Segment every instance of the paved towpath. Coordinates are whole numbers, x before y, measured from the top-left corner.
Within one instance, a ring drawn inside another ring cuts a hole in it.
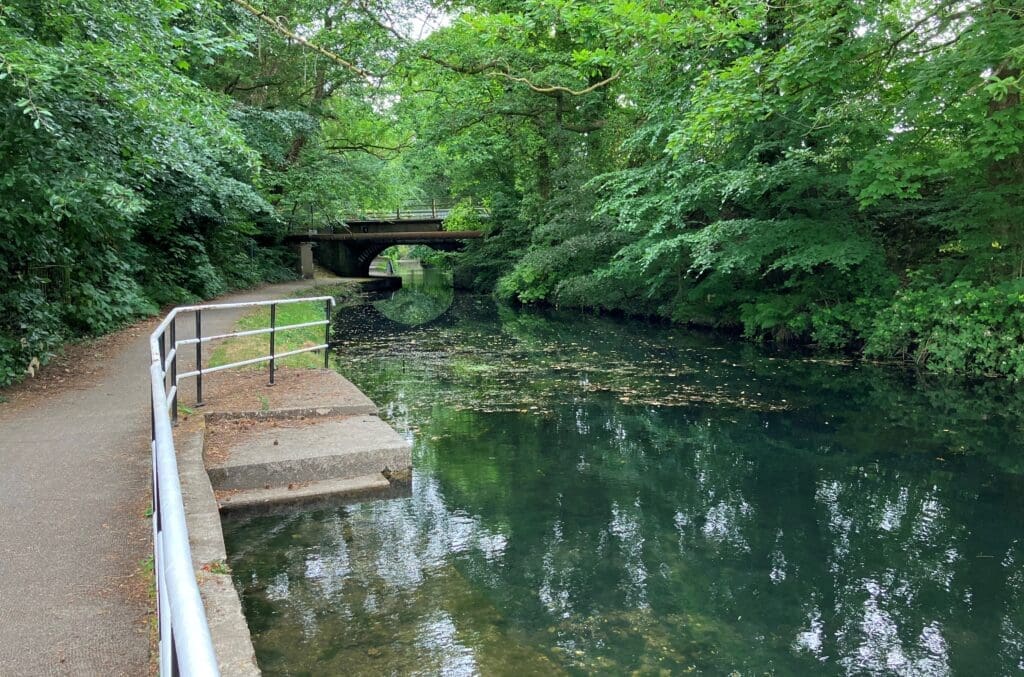
[[[93,358],[75,366],[55,394],[33,392],[31,387],[0,406],[0,675],[7,677],[54,675],[146,675],[149,671],[149,601],[138,565],[151,553],[151,521],[144,516],[150,499],[150,461],[148,337],[155,321],[113,336],[104,359]],[[271,286],[219,299],[224,302],[239,302],[286,296],[316,283],[308,281]],[[243,311],[205,314],[204,333],[228,332]],[[192,386],[183,387],[183,402],[191,402]]]

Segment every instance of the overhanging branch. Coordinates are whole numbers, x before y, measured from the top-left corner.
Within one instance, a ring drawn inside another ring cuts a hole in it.
[[[536,85],[526,78],[514,76],[508,73],[500,71],[494,71],[487,74],[493,77],[503,77],[509,80],[527,85],[533,91],[543,94],[568,94],[574,96],[581,96],[606,86],[620,77],[621,72],[617,72],[605,79],[580,90],[575,90],[567,87],[554,85],[550,86],[544,86]]]
[[[277,20],[245,0],[230,0],[235,4],[254,16],[280,34],[295,41],[303,46],[324,56],[335,63],[358,75],[370,83],[375,84],[371,73],[344,58],[332,51],[312,43],[284,26]]]
[[[351,142],[343,140],[325,145],[324,149],[329,152],[335,153],[354,152],[362,152],[370,155],[378,159],[385,160],[394,157],[394,155],[409,147],[409,144],[404,143],[393,146],[388,146],[366,143]]]
[[[556,85],[539,85],[534,83],[527,78],[513,75],[509,72],[509,68],[503,63],[494,61],[475,66],[461,66],[427,54],[421,54],[420,58],[437,64],[455,72],[472,75],[483,73],[489,70],[486,74],[491,77],[500,77],[525,85],[535,92],[551,96],[566,94],[573,96],[581,96],[606,86],[618,79],[621,75],[621,71],[616,72],[610,76],[585,88],[577,90],[568,87]]]

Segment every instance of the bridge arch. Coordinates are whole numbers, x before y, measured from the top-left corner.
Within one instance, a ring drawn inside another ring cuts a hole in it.
[[[422,245],[441,250],[456,250],[462,247],[465,241],[483,237],[483,231],[443,231],[443,221],[447,212],[434,206],[429,210],[400,210],[385,217],[376,215],[347,220],[345,224],[346,232],[329,232],[309,231],[302,233],[295,233],[285,239],[297,243],[314,243],[314,255],[320,264],[339,275],[344,276],[367,277],[372,260],[388,247],[401,244]]]
[[[466,240],[479,238],[483,235],[480,231],[433,232],[346,233],[309,233],[304,235],[290,237],[289,240],[299,243],[311,242],[314,246],[314,258],[324,267],[339,275],[349,277],[368,277],[371,262],[388,247],[401,244],[416,245],[424,245],[438,250],[451,251],[460,249]]]
[[[434,239],[436,240],[420,241],[412,240],[404,242],[376,242],[355,248],[356,264],[359,276],[368,276],[372,261],[387,249],[400,244],[423,245],[441,251],[454,251],[460,249],[464,243],[460,241]]]

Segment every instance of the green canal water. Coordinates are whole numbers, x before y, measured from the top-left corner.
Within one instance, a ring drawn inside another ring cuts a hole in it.
[[[412,496],[312,511],[232,520],[225,525],[230,561],[265,675],[477,674],[1008,675],[1024,672],[1024,394],[1002,382],[948,385],[889,368],[816,360],[807,355],[773,353],[735,340],[633,321],[501,308],[488,298],[458,296],[429,276],[410,278],[403,292],[343,309],[336,320],[337,367],[380,405],[381,415],[414,444]]]

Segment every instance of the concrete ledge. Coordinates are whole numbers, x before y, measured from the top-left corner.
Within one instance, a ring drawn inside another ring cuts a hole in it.
[[[377,406],[353,384],[340,374],[332,370],[280,367],[276,370],[275,385],[268,385],[268,370],[236,371],[230,370],[212,373],[204,377],[204,397],[206,404],[197,412],[206,416],[208,422],[228,418],[295,418],[304,416],[377,414]]]
[[[307,509],[330,505],[343,505],[347,503],[394,496],[391,483],[380,473],[361,477],[313,482],[293,487],[272,487],[268,489],[256,489],[237,492],[219,492],[219,503],[221,512],[225,514],[231,513],[260,514],[291,510],[299,506]]]
[[[249,677],[260,675],[248,626],[243,613],[241,602],[226,566],[226,552],[218,506],[203,463],[202,453],[205,435],[205,423],[200,418],[188,421],[176,435],[177,460],[195,571],[221,673],[225,677]]]
[[[409,444],[388,425],[375,416],[353,416],[341,418],[306,421],[305,425],[288,427],[272,424],[256,424],[243,438],[224,451],[227,457],[214,461],[207,455],[207,470],[211,483],[217,490],[232,489],[258,489],[334,479],[363,477],[384,472],[400,471],[411,466],[411,450]]]
[[[264,411],[213,412],[205,414],[206,422],[211,423],[242,419],[271,420],[287,420],[305,417],[309,418],[322,417],[364,415],[375,416],[379,413],[375,405],[366,406],[361,405],[336,405],[338,406],[319,407],[282,408]]]
[[[213,573],[204,571],[197,577],[222,677],[253,677],[261,674],[256,659],[247,622],[244,616],[240,600],[230,573]]]
[[[202,419],[198,418],[183,424],[175,435],[178,468],[194,566],[198,570],[206,564],[227,559],[217,502],[203,462],[203,451],[206,427]]]

